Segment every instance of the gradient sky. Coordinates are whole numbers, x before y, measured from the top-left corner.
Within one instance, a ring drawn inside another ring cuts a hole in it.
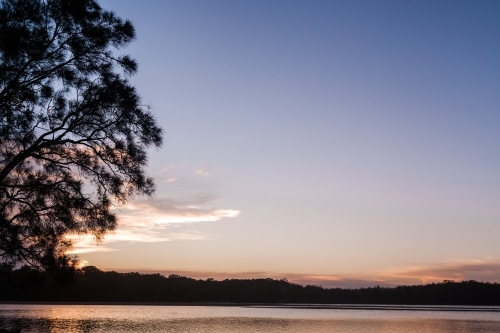
[[[98,247],[90,239],[79,239],[75,251],[90,264],[104,269],[169,272],[195,277],[286,277],[296,282],[345,286],[405,283],[424,283],[446,279],[500,281],[500,1],[161,1],[101,0],[101,5],[132,21],[137,31],[137,40],[124,51],[139,61],[139,73],[131,79],[165,130],[164,148],[150,152],[149,173],[156,178],[158,189],[153,199],[138,198],[119,210],[121,226]]]

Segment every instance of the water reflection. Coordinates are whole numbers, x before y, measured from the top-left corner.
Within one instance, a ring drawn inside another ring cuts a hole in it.
[[[353,333],[389,333],[422,332],[431,333],[500,332],[500,315],[496,313],[460,312],[456,313],[440,312],[403,311],[327,310],[287,309],[265,309],[226,307],[118,306],[64,306],[34,305],[0,305],[0,328],[13,330],[17,328],[22,332],[86,333],[171,332],[189,333],[196,332],[232,332],[243,333],[264,332],[279,333],[283,332],[298,333],[306,332]]]

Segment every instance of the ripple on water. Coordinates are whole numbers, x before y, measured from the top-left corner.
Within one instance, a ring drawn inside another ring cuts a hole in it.
[[[404,311],[383,310],[385,311],[314,309],[285,309],[237,307],[153,306],[33,305],[0,305],[0,328],[20,328],[21,332],[80,333],[115,333],[146,332],[209,333],[213,332],[250,333],[256,332],[287,333],[317,332],[342,333],[403,333],[407,332],[416,333],[466,333],[500,332],[500,314],[483,312]]]

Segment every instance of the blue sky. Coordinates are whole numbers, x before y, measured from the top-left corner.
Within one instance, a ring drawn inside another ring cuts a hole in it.
[[[145,1],[105,0],[101,5],[132,21],[137,31],[137,40],[125,50],[139,62],[139,72],[132,80],[166,132],[163,149],[151,152],[149,168],[159,187],[154,199],[136,198],[129,206],[120,208],[121,227],[100,246],[82,242],[77,249],[90,264],[109,269],[174,272],[198,277],[257,276],[285,277],[327,285],[363,285],[377,283],[417,283],[450,279],[500,280],[500,172],[500,93],[500,2],[492,1]]]

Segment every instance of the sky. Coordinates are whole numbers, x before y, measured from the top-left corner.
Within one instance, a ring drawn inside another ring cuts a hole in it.
[[[120,221],[118,229],[97,246],[91,238],[75,238],[75,251],[85,263],[107,270],[173,273],[196,278],[287,278],[293,282],[331,287],[349,287],[439,282],[445,279],[500,282],[500,70],[500,1],[256,1],[165,1],[101,0],[100,5],[133,22],[138,38],[120,53],[129,54],[139,62],[139,71],[131,80],[164,129],[165,139],[162,149],[150,151],[148,173],[156,179],[157,191],[153,198],[133,198],[128,205],[116,209]]]

